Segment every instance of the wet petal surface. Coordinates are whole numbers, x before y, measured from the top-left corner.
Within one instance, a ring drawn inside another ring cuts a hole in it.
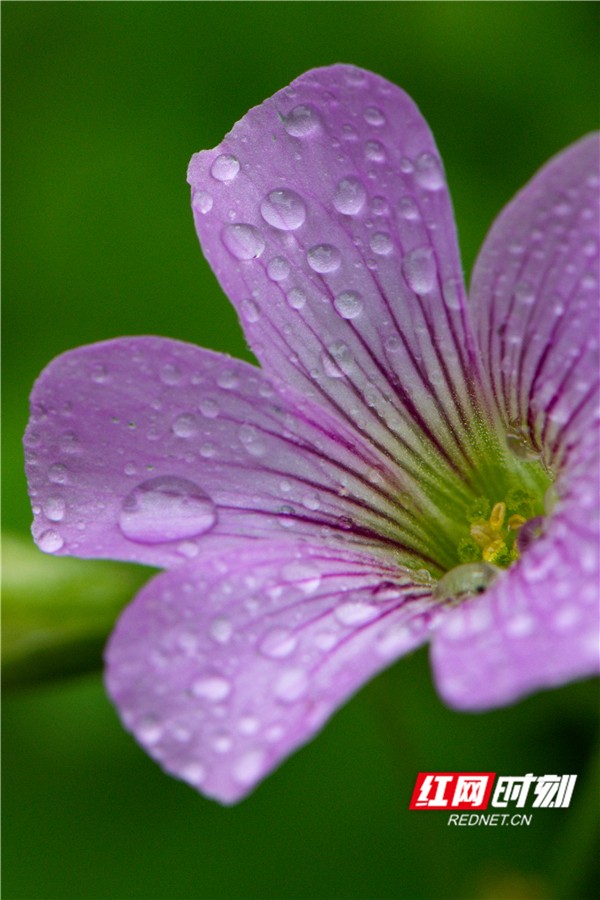
[[[369,556],[313,546],[262,542],[259,549],[251,543],[229,555],[203,557],[201,566],[192,564],[156,577],[141,593],[121,617],[107,649],[107,686],[126,727],[166,770],[225,803],[236,802],[291,752],[318,732],[336,708],[376,672],[426,639],[433,615],[430,587],[415,584],[406,574]]]

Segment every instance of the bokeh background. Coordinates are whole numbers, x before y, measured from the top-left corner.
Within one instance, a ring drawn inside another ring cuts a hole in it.
[[[310,67],[343,60],[374,69],[411,93],[430,122],[446,164],[467,273],[493,216],[546,159],[598,125],[598,5],[593,3],[333,3],[51,3],[3,4],[4,266],[4,528],[27,539],[30,518],[20,447],[31,383],[50,358],[71,347],[124,334],[152,333],[187,340],[249,359],[238,323],[199,250],[192,223],[185,174],[191,152],[215,145],[245,111]],[[59,652],[28,687],[27,660],[8,681],[4,702],[4,897],[8,900],[134,900],[409,898],[570,900],[593,897],[597,775],[597,688],[592,682],[574,684],[483,716],[463,715],[446,710],[432,688],[426,650],[401,661],[366,687],[322,732],[238,807],[224,809],[161,772],[123,731],[102,689],[98,648],[115,614],[108,600],[89,635],[82,623],[62,672]],[[578,785],[571,809],[538,811],[529,828],[448,828],[445,814],[407,812],[417,771],[577,772]],[[61,562],[7,544],[12,592],[5,616],[19,616],[42,636],[59,614],[43,610],[48,585],[53,583],[61,616],[87,603],[85,581],[62,581]],[[115,608],[147,573],[128,572],[115,588]]]

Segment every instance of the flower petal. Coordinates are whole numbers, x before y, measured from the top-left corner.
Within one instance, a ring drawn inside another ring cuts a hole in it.
[[[597,674],[600,668],[599,575],[600,532],[598,506],[598,434],[593,433],[595,452],[590,454],[590,447],[582,447],[572,455],[566,470],[557,483],[560,492],[564,492],[546,526],[546,533],[533,542],[517,563],[501,576],[485,594],[461,605],[442,621],[432,641],[432,663],[439,692],[451,706],[469,710],[481,710],[510,703],[534,691]]]
[[[391,544],[396,555],[417,527],[400,504],[404,489],[380,454],[365,445],[357,435],[307,402],[302,413],[253,366],[191,345],[161,338],[124,338],[71,351],[53,361],[36,382],[32,395],[32,416],[25,439],[29,485],[35,515],[34,534],[40,547],[47,552],[88,557],[109,557],[169,567],[196,556],[200,542],[222,546],[225,539],[320,534],[322,540]]]
[[[239,800],[290,753],[313,736],[337,708],[373,674],[426,639],[432,604],[429,587],[414,584],[395,567],[363,554],[303,544],[251,542],[228,555],[209,556],[159,576],[149,583],[122,615],[106,649],[107,687],[126,727],[166,770],[226,804]]]
[[[472,281],[472,310],[485,365],[490,372],[496,405],[507,428],[513,432],[517,445],[543,454],[547,464],[558,467],[569,447],[588,426],[597,400],[598,376],[598,225],[599,135],[589,135],[554,158],[525,187],[499,216],[491,229],[476,264]]]
[[[266,370],[352,425],[395,458],[433,457],[459,468],[465,465],[465,424],[471,398],[466,385],[477,380],[477,364],[465,316],[464,290],[453,216],[442,167],[431,133],[415,104],[403,91],[376,75],[343,64],[309,72],[248,113],[216,149],[195,154],[188,169],[195,223],[205,255],[240,315],[249,344]]]

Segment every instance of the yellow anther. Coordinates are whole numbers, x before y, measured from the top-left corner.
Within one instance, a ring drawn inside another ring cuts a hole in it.
[[[487,562],[494,562],[497,556],[506,549],[506,545],[504,541],[500,539],[496,539],[483,549],[482,556],[483,560]]]
[[[492,529],[497,532],[502,528],[504,521],[506,510],[506,504],[503,502],[499,502],[494,505],[489,519],[489,523]]]
[[[522,516],[517,514],[513,514],[509,519],[507,524],[509,529],[513,530],[517,530],[523,526],[527,520]]]
[[[470,527],[470,533],[473,538],[481,547],[485,548],[496,538],[496,534],[492,532],[487,522],[475,522]]]

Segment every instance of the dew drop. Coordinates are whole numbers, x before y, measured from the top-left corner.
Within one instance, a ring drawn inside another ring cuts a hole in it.
[[[367,197],[366,189],[360,180],[354,176],[350,176],[341,180],[338,184],[334,194],[333,203],[336,210],[341,213],[347,215],[354,215],[358,214],[365,204]]]
[[[225,246],[232,256],[240,260],[247,260],[258,258],[262,253],[265,247],[265,241],[257,228],[251,225],[243,223],[230,224],[225,226],[222,232],[222,239]]]
[[[46,553],[54,553],[61,549],[64,545],[64,539],[55,531],[50,529],[43,532],[39,537],[37,541],[39,548]]]
[[[372,620],[378,615],[378,610],[372,605],[359,601],[347,601],[335,608],[334,615],[335,619],[341,624],[346,626],[350,626],[362,624]]]
[[[160,378],[163,383],[168,386],[174,386],[180,383],[183,377],[180,369],[175,364],[166,364],[161,369],[159,375]]]
[[[320,126],[320,121],[319,116],[315,109],[308,105],[303,104],[295,107],[283,118],[283,127],[288,134],[295,137],[304,137],[316,131]]]
[[[445,304],[449,309],[456,310],[461,310],[461,283],[458,279],[450,278],[443,282],[443,295]]]
[[[372,251],[378,255],[387,256],[393,252],[393,243],[388,233],[382,232],[378,232],[373,234],[370,240],[370,247]]]
[[[214,504],[210,497],[199,487],[189,480],[173,476],[160,476],[141,483],[129,493],[123,502],[119,520],[119,527],[126,538],[139,543],[153,544],[184,539],[204,533],[213,527],[217,518]]]
[[[217,417],[219,413],[219,407],[215,399],[209,398],[203,398],[197,406],[204,417],[212,419]]]
[[[182,777],[189,783],[197,787],[200,787],[206,779],[206,770],[199,762],[193,762],[185,765],[181,771]]]
[[[414,199],[408,196],[404,196],[398,203],[397,209],[400,217],[406,220],[416,220],[420,218],[420,215],[418,207]]]
[[[296,648],[298,642],[296,636],[286,629],[280,628],[273,628],[264,637],[260,644],[259,649],[262,654],[267,657],[276,659],[283,658],[290,656]]]
[[[447,572],[436,585],[433,592],[434,599],[441,601],[460,600],[483,593],[493,582],[502,570],[496,566],[483,562],[462,564]]]
[[[235,372],[231,369],[225,369],[218,375],[217,384],[220,388],[227,390],[233,389],[238,386],[239,379]]]
[[[286,297],[287,301],[290,307],[297,310],[303,308],[306,302],[306,294],[299,288],[292,288]]]
[[[365,158],[373,162],[384,162],[387,156],[385,148],[381,142],[374,140],[370,140],[365,143],[364,151],[365,150]]]
[[[55,522],[59,522],[63,520],[65,514],[66,506],[65,500],[61,497],[51,496],[46,501],[43,506],[43,511],[46,518],[51,521]]]
[[[213,748],[217,753],[224,754],[229,752],[233,745],[233,741],[230,735],[224,731],[219,731],[214,735],[211,743]]]
[[[232,770],[233,777],[237,783],[243,786],[247,786],[253,784],[260,776],[263,770],[265,755],[263,749],[255,749],[249,751],[239,758],[235,763]]]
[[[231,639],[233,632],[233,627],[229,619],[223,616],[219,616],[212,620],[209,629],[210,636],[219,644],[226,644]]]
[[[198,433],[200,427],[196,416],[191,413],[185,413],[178,416],[174,421],[172,427],[173,432],[177,437],[186,438],[192,437]]]
[[[191,693],[196,697],[205,699],[213,703],[217,703],[227,698],[231,691],[231,685],[229,681],[222,676],[210,675],[201,678],[194,681],[191,687]]]
[[[284,671],[275,682],[274,691],[276,697],[284,702],[289,703],[294,702],[302,697],[308,687],[308,681],[307,676],[304,670],[299,668],[292,668]]]
[[[436,282],[437,270],[436,263],[432,248],[428,247],[419,247],[406,254],[402,262],[402,271],[409,286],[415,293],[420,295],[429,293],[433,288]]]
[[[518,282],[515,288],[514,297],[517,302],[526,306],[532,305],[535,300],[535,293],[532,286],[527,282]]]
[[[350,350],[346,344],[342,342],[334,342],[327,347],[328,353],[323,355],[322,360],[325,373],[328,377],[336,378],[340,378],[351,372],[354,366],[354,359]]]
[[[67,470],[65,466],[59,462],[50,466],[48,470],[48,480],[53,483],[64,484],[67,480]]]
[[[194,209],[204,215],[208,213],[213,208],[213,198],[207,191],[197,191],[194,195],[192,203]]]
[[[319,569],[315,564],[305,561],[292,561],[285,566],[282,571],[282,577],[286,582],[295,584],[304,594],[309,595],[315,592],[321,584],[321,573]],[[317,507],[319,505],[317,499]]]
[[[159,721],[154,716],[145,716],[139,723],[136,729],[136,733],[141,742],[147,745],[152,745],[158,742],[163,736],[163,729]]]
[[[216,445],[212,442],[206,442],[200,445],[199,451],[201,458],[207,459],[215,457],[218,453],[218,449]]]
[[[282,231],[292,231],[298,229],[304,222],[306,218],[306,205],[300,196],[294,191],[282,188],[270,192],[261,203],[260,211],[263,218],[270,226]]]
[[[418,184],[427,190],[436,191],[444,187],[444,176],[439,162],[436,157],[429,153],[422,153],[416,158],[415,174],[415,178]]]
[[[335,271],[340,267],[341,261],[341,254],[337,247],[330,244],[320,244],[312,247],[308,250],[307,257],[309,266],[316,272],[320,274],[325,274]]]
[[[212,177],[221,182],[230,182],[236,177],[240,170],[240,164],[238,160],[234,155],[222,154],[215,159],[210,170]]]
[[[361,296],[358,292],[352,291],[344,291],[335,297],[334,302],[334,306],[339,315],[345,319],[354,319],[360,314],[363,308],[363,304]]]
[[[245,423],[240,428],[238,433],[239,438],[245,449],[250,455],[256,457],[264,455],[266,448],[262,434],[255,426]]]
[[[260,320],[260,310],[256,303],[250,299],[242,300],[241,306],[241,310],[244,320],[250,324],[254,324]]]
[[[103,383],[107,381],[108,376],[108,372],[107,367],[101,364],[97,364],[92,367],[90,375],[92,380],[96,383]]]
[[[363,117],[368,124],[377,127],[383,126],[386,122],[386,119],[382,111],[376,107],[370,106],[365,109],[363,113]]]
[[[288,276],[290,272],[290,266],[287,260],[282,257],[273,257],[267,265],[267,274],[270,279],[275,282],[279,282],[285,280]]]

